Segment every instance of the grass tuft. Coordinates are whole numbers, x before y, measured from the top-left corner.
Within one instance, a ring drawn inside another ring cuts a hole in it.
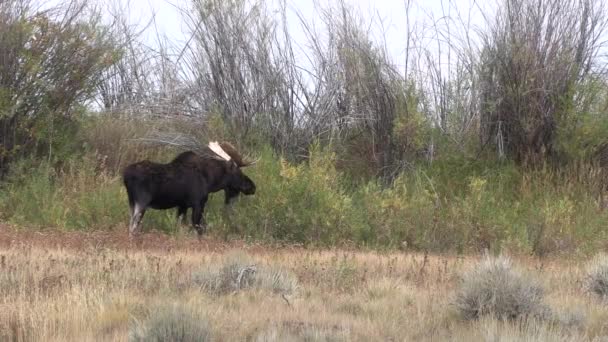
[[[234,251],[225,257],[221,265],[210,265],[192,275],[195,284],[212,293],[219,294],[224,294],[248,288],[252,286],[255,282],[255,276],[257,269],[250,257],[245,253],[238,251]]]
[[[600,253],[588,264],[585,285],[586,290],[604,300],[608,300],[608,254]]]
[[[193,312],[181,306],[176,304],[172,305],[162,305],[154,308],[149,317],[144,323],[135,322],[131,327],[129,341],[156,341],[196,342],[211,341],[211,334],[209,325],[205,320],[198,316]]]
[[[484,315],[492,316],[502,319],[516,319],[529,316],[545,316],[549,310],[543,303],[544,290],[538,282],[514,268],[509,258],[502,256],[497,258],[486,256],[483,261],[464,274],[454,303],[459,313],[466,319],[477,319]]]
[[[277,294],[289,295],[295,292],[297,288],[297,279],[295,275],[286,269],[270,266],[258,267],[253,259],[245,253],[238,251],[234,251],[225,257],[222,263],[218,265],[211,265],[197,272],[193,276],[194,283],[211,293],[218,294],[224,294],[252,288],[256,288],[270,291]]]
[[[328,342],[349,341],[351,340],[348,330],[341,327],[334,326],[330,327],[325,327],[303,322],[284,322],[281,325],[277,324],[273,325],[255,337],[255,341],[260,342],[274,342],[283,341],[287,342],[306,341]]]

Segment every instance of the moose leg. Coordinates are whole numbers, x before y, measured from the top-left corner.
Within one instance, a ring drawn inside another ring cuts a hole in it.
[[[199,224],[202,228],[204,233],[207,229],[207,225],[204,218],[204,210],[206,203],[208,199],[208,196],[205,196],[201,201],[201,219]]]
[[[224,204],[225,204],[222,211],[224,218],[228,224],[232,232],[237,232],[238,234],[238,229],[232,220],[232,212],[233,204],[237,199],[239,195],[239,191],[234,189],[227,188],[224,192],[225,192],[225,197]]]
[[[135,228],[136,217],[135,210],[135,206],[133,206],[130,211],[130,215],[129,230],[128,230],[130,239],[133,236]]]
[[[133,210],[129,231],[129,236],[132,237],[136,232],[142,220],[146,210],[145,206],[143,206],[138,203],[136,203]]]
[[[130,213],[129,230],[129,235],[131,235],[131,230],[134,223],[134,216],[135,218],[134,211],[134,206],[131,206],[130,209]]]
[[[188,209],[187,207],[178,207],[177,216],[178,225],[184,224],[183,223],[183,221]]]
[[[198,205],[193,206],[192,217],[192,224],[193,226],[197,231],[199,238],[200,239],[202,235],[206,230],[206,224],[203,217],[203,213],[204,207],[207,201],[207,196],[205,196],[200,202]]]
[[[134,218],[134,212],[135,202],[132,194],[129,188],[127,188],[127,192],[129,205],[129,212],[130,216],[129,229],[129,235],[131,235],[131,227],[133,226]]]
[[[239,191],[234,189],[232,189],[228,188],[224,190],[225,198],[224,202],[225,206],[229,207],[233,206],[232,205],[236,200],[239,194]]]
[[[182,227],[184,223],[184,219],[187,212],[188,207],[184,207],[178,206],[176,214],[176,225],[175,227],[176,231],[181,233],[183,228]]]
[[[199,206],[201,205],[197,205],[193,207],[192,214],[192,224],[193,228],[197,231],[199,238],[200,239],[204,231],[203,232],[203,227],[201,226],[202,214],[202,208]]]

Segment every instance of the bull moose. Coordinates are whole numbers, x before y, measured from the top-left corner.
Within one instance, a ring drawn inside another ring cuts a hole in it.
[[[188,208],[192,208],[191,225],[198,232],[199,240],[206,229],[206,225],[203,215],[204,210],[209,194],[223,190],[225,194],[225,205],[229,204],[241,193],[252,196],[256,190],[255,183],[241,171],[242,167],[250,166],[255,162],[246,162],[232,145],[228,143],[210,142],[201,154],[191,151],[182,152],[167,164],[158,163],[147,160],[141,161],[129,165],[123,170],[122,179],[127,192],[131,217],[129,227],[129,236],[132,237],[136,233],[147,208],[163,210],[177,208],[177,215],[180,220],[186,213]]]

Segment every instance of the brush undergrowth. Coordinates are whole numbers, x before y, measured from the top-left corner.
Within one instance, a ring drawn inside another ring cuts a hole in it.
[[[608,236],[606,225],[608,214],[600,209],[592,176],[588,177],[579,169],[556,173],[547,169],[525,172],[512,164],[468,160],[461,157],[445,158],[403,173],[388,187],[374,180],[354,182],[343,172],[335,168],[337,155],[316,145],[310,151],[307,162],[296,164],[279,157],[268,147],[259,149],[259,163],[244,170],[258,185],[255,196],[242,196],[231,209],[223,208],[223,192],[211,194],[205,213],[210,233],[226,237],[233,236],[264,241],[277,241],[321,246],[354,245],[378,248],[405,248],[417,250],[469,252],[506,249],[541,255],[554,252],[592,252],[599,249]],[[0,187],[0,218],[23,226],[86,230],[101,229],[125,229],[129,219],[127,201],[119,171],[126,163],[147,158],[166,163],[177,151],[144,148],[127,144],[130,130],[123,128],[124,132],[117,137],[112,162],[107,162],[111,147],[93,140],[90,144],[103,146],[52,166],[45,162],[22,161],[12,167],[12,173]],[[155,229],[170,233],[178,231],[175,210],[160,211],[148,210],[142,224],[144,231]]]

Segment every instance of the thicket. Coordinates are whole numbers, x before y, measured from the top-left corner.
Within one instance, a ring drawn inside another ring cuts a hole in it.
[[[506,248],[542,254],[559,251],[585,252],[604,247],[607,236],[605,202],[608,132],[608,86],[604,44],[608,13],[602,1],[498,0],[495,13],[485,12],[486,25],[475,30],[459,15],[445,16],[428,29],[410,23],[413,4],[405,3],[407,57],[403,69],[393,62],[385,47],[367,29],[371,22],[342,2],[316,9],[320,26],[290,12],[285,2],[271,10],[264,1],[193,0],[182,12],[191,38],[185,46],[159,36],[154,48],[146,46],[137,32],[127,24],[125,11],[95,8],[85,1],[76,1],[39,13],[28,0],[13,0],[0,3],[2,57],[0,65],[0,218],[25,226],[77,229],[125,229],[128,216],[126,197],[120,181],[120,169],[130,162],[146,158],[167,162],[182,147],[212,139],[230,140],[245,153],[258,155],[261,161],[246,170],[259,187],[255,196],[242,198],[232,209],[222,208],[221,194],[213,195],[206,212],[211,234],[317,245],[351,244],[360,246],[464,251]],[[175,211],[148,211],[143,227],[176,232]],[[291,37],[295,20],[306,36],[308,49]],[[429,48],[427,33],[438,52]]]

